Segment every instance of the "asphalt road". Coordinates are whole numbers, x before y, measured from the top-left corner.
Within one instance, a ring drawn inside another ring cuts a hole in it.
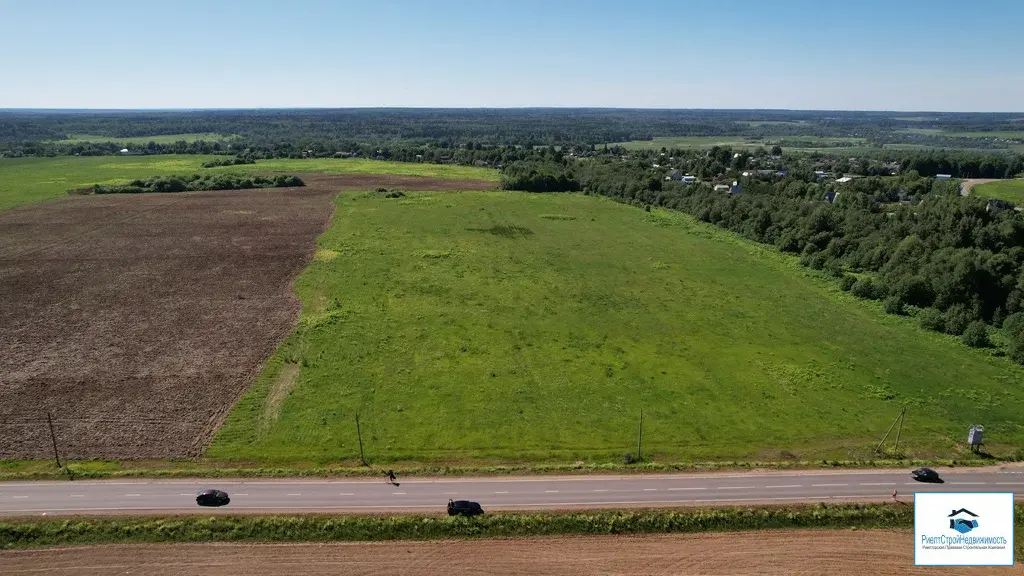
[[[467,499],[479,501],[485,510],[542,508],[710,505],[748,502],[827,501],[886,499],[897,489],[902,500],[911,501],[915,492],[1022,492],[1017,498],[1024,498],[1024,468],[1013,470],[940,471],[945,483],[927,484],[913,481],[907,471],[748,473],[701,475],[663,475],[432,479],[399,479],[396,486],[380,480],[180,480],[21,482],[0,483],[0,515],[132,512],[211,512],[195,504],[196,493],[209,487],[229,492],[232,502],[218,511],[341,511],[364,512],[413,511],[443,511],[448,499]]]

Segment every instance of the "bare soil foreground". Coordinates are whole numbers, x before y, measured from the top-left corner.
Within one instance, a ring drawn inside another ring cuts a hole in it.
[[[300,308],[290,284],[314,253],[316,237],[328,226],[335,188],[321,182],[305,188],[167,194],[115,195],[70,199],[0,212],[0,459],[52,457],[47,412],[51,413],[62,457],[153,458],[194,455],[203,448],[228,409],[254,379],[263,362],[292,327]]]
[[[880,531],[785,531],[625,537],[598,537],[377,543],[127,545],[9,551],[0,551],[0,572],[6,575],[59,575],[96,576],[114,574],[144,574],[150,576],[235,575],[259,576],[349,574],[418,576],[438,574],[539,575],[755,575],[774,574],[827,575],[870,574],[874,576],[929,574],[1024,574],[1024,568],[940,568],[914,567],[911,532]]]

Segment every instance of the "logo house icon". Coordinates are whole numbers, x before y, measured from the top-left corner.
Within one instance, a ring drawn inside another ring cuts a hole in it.
[[[962,507],[961,509],[952,511],[948,516],[950,529],[954,530],[962,534],[966,534],[979,526],[978,519],[978,515]]]

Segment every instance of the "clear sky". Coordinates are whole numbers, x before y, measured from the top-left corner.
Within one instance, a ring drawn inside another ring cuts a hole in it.
[[[679,108],[761,108],[960,111],[1024,111],[1024,0],[731,0],[287,0],[134,0],[0,0],[0,107],[52,108],[441,107],[581,106]]]

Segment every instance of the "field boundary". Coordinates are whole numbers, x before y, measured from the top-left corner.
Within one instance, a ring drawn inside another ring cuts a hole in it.
[[[769,461],[686,462],[672,463],[644,462],[631,464],[603,463],[522,464],[482,466],[416,466],[402,467],[392,464],[387,465],[403,477],[523,476],[671,473],[695,473],[735,471],[776,471],[850,469],[906,469],[922,466],[960,468],[989,468],[999,465],[1015,465],[1016,459],[991,459],[873,460]],[[217,462],[172,462],[152,467],[126,468],[118,461],[80,461],[64,462],[64,467],[58,469],[51,461],[0,462],[0,481],[27,480],[53,480],[143,478],[353,478],[381,476],[382,470],[372,466],[284,467],[253,467],[219,466]]]
[[[676,510],[643,510],[489,514],[471,519],[438,515],[387,515],[369,516],[313,515],[116,517],[26,518],[0,522],[0,549],[130,542],[229,542],[376,541],[526,537],[568,535],[610,535],[724,532],[774,529],[877,528],[908,528],[913,525],[914,507],[908,503],[840,504],[819,504],[747,507],[722,507]],[[1015,504],[1019,527],[1024,511],[1024,504]]]

